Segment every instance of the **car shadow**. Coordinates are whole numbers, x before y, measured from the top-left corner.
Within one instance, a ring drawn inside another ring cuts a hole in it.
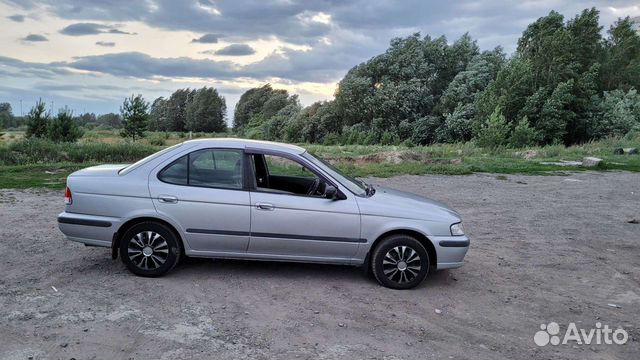
[[[253,278],[262,276],[266,279],[283,279],[287,281],[304,280],[310,278],[321,280],[349,282],[361,282],[365,279],[368,283],[378,285],[372,274],[366,274],[362,267],[342,265],[307,263],[224,259],[190,258],[183,259],[170,275],[181,278],[190,278],[194,276],[200,276],[204,274],[238,278],[246,277]],[[455,282],[449,274],[449,270],[437,271],[432,269],[428,275],[426,281],[422,282],[417,288],[428,288],[453,285]]]

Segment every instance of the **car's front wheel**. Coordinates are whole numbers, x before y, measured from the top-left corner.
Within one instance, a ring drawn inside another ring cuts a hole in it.
[[[390,236],[382,240],[374,250],[371,258],[371,262],[372,271],[377,281],[384,286],[395,289],[409,289],[414,287],[421,283],[427,275],[429,268],[429,259],[428,254],[424,246],[416,239],[408,235],[399,234]]]
[[[139,276],[152,277],[160,276],[171,270],[179,261],[181,252],[177,238],[173,231],[166,226],[162,224],[154,222],[144,222],[133,226],[125,232],[120,242],[120,253],[122,261],[130,271]]]

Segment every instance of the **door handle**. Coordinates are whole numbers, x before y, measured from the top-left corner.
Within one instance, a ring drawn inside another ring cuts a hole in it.
[[[174,196],[164,195],[159,195],[158,197],[158,201],[164,203],[176,203],[178,202],[178,198]]]
[[[260,210],[264,210],[271,211],[275,209],[275,208],[272,204],[268,203],[265,203],[259,202],[255,204],[256,208]]]

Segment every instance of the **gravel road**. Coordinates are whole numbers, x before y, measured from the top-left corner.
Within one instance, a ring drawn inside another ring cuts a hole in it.
[[[417,359],[435,358],[636,359],[640,351],[640,225],[627,222],[640,217],[640,174],[616,172],[591,172],[557,176],[403,176],[386,179],[369,179],[374,183],[417,193],[446,202],[462,213],[472,244],[464,268],[430,274],[420,287],[405,292],[383,288],[354,267],[221,260],[189,259],[164,278],[150,279],[135,277],[118,261],[112,261],[108,250],[65,241],[56,224],[56,216],[62,209],[62,193],[39,190],[23,191],[0,190],[0,359],[76,358],[173,359],[200,357],[231,358],[362,358]],[[532,339],[541,326],[550,322],[560,323],[561,336],[571,322],[587,330],[599,324],[626,329],[629,339],[625,345],[536,345]]]

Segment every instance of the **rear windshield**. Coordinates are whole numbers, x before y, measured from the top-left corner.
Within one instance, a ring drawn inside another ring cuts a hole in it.
[[[145,163],[154,159],[172,150],[177,148],[183,144],[184,143],[181,143],[174,145],[164,149],[160,151],[150,155],[140,160],[133,164],[127,166],[120,170],[119,171],[119,175],[123,175]]]

